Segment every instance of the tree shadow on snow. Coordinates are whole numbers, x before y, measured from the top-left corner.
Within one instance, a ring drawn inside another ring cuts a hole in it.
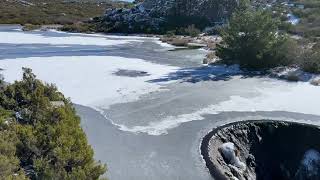
[[[178,71],[170,73],[166,76],[148,81],[148,82],[155,83],[163,82],[174,81],[178,80],[183,83],[183,82],[196,83],[202,81],[227,81],[231,79],[232,77],[241,75],[241,78],[246,78],[255,76],[256,77],[262,76],[265,74],[261,72],[247,72],[240,70],[238,66],[236,65],[231,66],[221,65],[211,65],[209,66],[204,66],[192,68],[183,68],[178,70]]]

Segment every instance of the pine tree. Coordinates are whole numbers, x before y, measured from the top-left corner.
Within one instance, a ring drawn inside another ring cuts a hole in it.
[[[10,151],[12,153],[14,152],[19,160],[19,164],[26,174],[30,179],[59,179],[95,180],[105,173],[106,167],[93,160],[93,151],[87,140],[86,136],[80,125],[80,119],[76,114],[71,102],[60,93],[54,85],[45,84],[38,80],[30,69],[23,69],[23,79],[5,87],[0,92],[0,107],[12,112],[11,118],[14,119],[14,134],[16,134],[17,142]],[[61,101],[63,106],[56,106],[51,102]]]
[[[217,56],[221,58],[224,63],[229,64],[240,64],[241,67],[251,69],[261,69],[270,68],[281,65],[288,65],[291,61],[290,56],[286,54],[290,45],[294,45],[293,41],[289,41],[287,37],[279,32],[278,29],[279,22],[271,16],[270,12],[260,9],[254,9],[249,7],[245,4],[241,4],[239,8],[233,15],[230,20],[229,24],[222,32],[222,43],[218,45],[217,52]]]

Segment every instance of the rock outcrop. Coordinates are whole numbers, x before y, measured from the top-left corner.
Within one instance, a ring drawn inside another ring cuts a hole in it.
[[[145,0],[140,2],[130,9],[109,9],[103,17],[95,18],[95,20],[98,24],[99,30],[103,31],[112,32],[163,32],[179,27],[185,27],[194,23],[200,29],[212,24],[224,22],[231,14],[238,5],[238,0]]]
[[[147,9],[151,10],[151,12],[164,17],[180,16],[195,17],[203,17],[207,19],[211,22],[219,22],[225,20],[230,14],[237,5],[239,1],[235,0],[145,0],[141,5]]]

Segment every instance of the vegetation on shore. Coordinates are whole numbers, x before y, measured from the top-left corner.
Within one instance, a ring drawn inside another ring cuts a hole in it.
[[[86,33],[97,32],[96,26],[94,24],[86,22],[80,22],[76,23],[63,25],[60,29],[59,27],[59,30],[68,32],[81,33]]]
[[[320,73],[320,62],[319,55],[320,49],[317,44],[312,44],[309,42],[299,42],[291,38],[285,32],[279,31],[281,25],[280,20],[274,18],[270,12],[262,9],[257,9],[244,5],[237,10],[232,16],[228,25],[221,33],[222,41],[217,47],[216,53],[223,63],[230,64],[239,64],[242,68],[254,70],[261,70],[273,68],[279,66],[298,65],[305,71],[313,73]]]
[[[41,25],[26,24],[25,23],[22,29],[24,31],[29,31],[36,30],[41,28]]]
[[[249,69],[257,69],[272,68],[278,66],[291,64],[291,61],[289,51],[290,43],[288,39],[285,35],[278,32],[278,23],[271,15],[268,11],[251,9],[253,8],[249,8],[245,10],[240,9],[234,13],[230,20],[229,26],[223,30],[221,34],[223,41],[217,48],[217,56],[221,58],[225,64],[240,64],[241,67]]]
[[[45,84],[36,78],[30,69],[24,69],[23,79],[12,84],[4,85],[3,79],[0,82],[0,179],[77,179],[82,180],[93,179],[99,179],[101,175],[105,173],[107,167],[93,160],[93,151],[91,147],[88,143],[85,134],[80,126],[80,119],[76,114],[71,102],[60,93],[54,85]]]
[[[307,72],[319,74],[320,72],[320,44],[319,42],[315,44],[310,48],[305,49],[303,53],[302,51],[301,59],[299,62],[299,63],[303,70]]]
[[[214,27],[213,31],[220,34],[223,40],[218,47],[214,47],[217,56],[221,59],[223,63],[230,64],[238,63],[243,68],[256,70],[267,69],[279,66],[297,65],[307,72],[320,73],[319,63],[319,58],[320,48],[314,44],[319,44],[320,30],[319,17],[320,19],[320,3],[316,0],[295,0],[290,2],[291,4],[281,2],[273,2],[271,7],[267,7],[265,2],[254,1],[249,3],[249,1],[242,0],[241,10],[237,10],[230,19],[228,25]],[[41,24],[63,24],[60,30],[71,32],[82,32],[86,33],[95,32],[119,32],[119,27],[122,33],[121,27],[127,27],[126,23],[122,26],[120,21],[116,23],[116,28],[101,24],[101,15],[109,8],[132,8],[133,3],[125,3],[106,1],[77,1],[67,2],[63,0],[49,1],[51,0],[28,0],[26,5],[20,1],[0,1],[0,23],[17,23],[24,24],[24,30],[31,30],[39,28]],[[177,17],[170,17],[170,22],[167,27],[161,27],[158,32],[150,32],[146,28],[144,33],[166,34],[161,40],[177,46],[187,46],[192,42],[192,38],[198,36],[207,23],[203,20],[195,19],[183,21]],[[289,24],[287,14],[292,14],[300,18],[300,22],[295,25]],[[297,34],[302,40],[295,40],[290,37]],[[212,53],[207,57],[216,59],[216,56]],[[189,36],[187,39],[181,36]]]
[[[106,9],[111,8],[117,8],[126,7],[130,5],[130,3],[121,2],[105,1],[96,1],[92,0],[80,1],[50,0],[28,0],[24,1],[14,0],[0,0],[0,24],[27,24],[38,25],[59,24],[63,25],[67,24],[71,24],[82,21],[86,21],[94,17],[100,16],[104,13]]]
[[[300,22],[295,26],[294,25],[290,32],[296,34],[300,35],[313,41],[318,41],[320,37],[320,1],[318,0],[295,0],[292,2],[301,6],[295,7],[292,10],[293,14],[300,18]]]

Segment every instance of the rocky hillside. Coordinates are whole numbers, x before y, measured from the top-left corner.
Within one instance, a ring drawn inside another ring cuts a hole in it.
[[[238,0],[144,0],[144,1],[136,3],[136,5],[129,9],[108,9],[104,17],[94,19],[99,26],[99,31],[110,32],[140,32],[153,33],[151,32],[163,33],[169,30],[172,30],[178,27],[186,27],[189,25],[194,24],[197,28],[202,29],[210,24],[216,23],[220,23],[226,20],[230,15],[238,4]]]
[[[223,21],[227,17],[237,4],[237,0],[145,0],[141,5],[154,13],[159,14],[163,16],[189,16],[187,17],[194,16],[203,17],[207,18],[211,22]]]
[[[38,25],[47,24],[67,24],[74,23],[80,21],[85,21],[91,18],[96,16],[100,16],[104,13],[106,8],[115,8],[126,7],[129,3],[120,2],[116,2],[108,0],[0,0],[0,24],[34,24]]]

